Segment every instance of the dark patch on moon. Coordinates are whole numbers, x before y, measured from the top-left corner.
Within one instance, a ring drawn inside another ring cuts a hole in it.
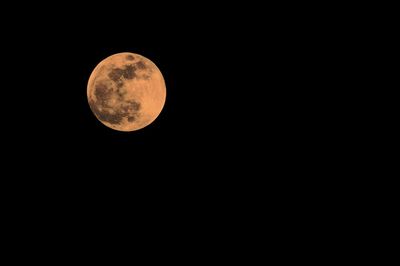
[[[136,59],[135,58],[133,55],[127,55],[126,58],[126,60],[132,61]]]
[[[108,97],[109,95],[109,91],[107,86],[101,83],[97,84],[96,83],[95,91],[95,95],[97,99],[103,99]]]
[[[132,112],[134,113],[138,112],[141,108],[141,106],[139,102],[133,100],[129,100],[122,103],[121,108],[122,109],[124,113],[128,113]]]
[[[102,83],[98,83],[100,84],[96,84],[95,90],[94,95],[95,93],[96,98],[102,105],[103,106],[107,107],[108,105],[108,100],[110,99],[112,92],[107,86]]]
[[[113,81],[116,82],[120,79],[123,74],[123,70],[119,68],[114,68],[108,73],[108,77]]]
[[[135,74],[136,68],[135,66],[130,64],[131,65],[125,65],[125,67],[124,69],[118,68],[114,68],[108,73],[108,77],[118,85],[116,86],[122,86],[123,82],[121,79],[122,77],[126,79],[132,79],[136,77],[136,72]]]
[[[146,66],[144,62],[142,61],[140,61],[136,63],[136,67],[141,70],[146,69]]]
[[[124,117],[120,115],[122,114],[116,113],[117,114],[112,114],[107,111],[103,111],[103,112],[98,113],[98,118],[103,121],[107,122],[111,124],[120,124],[123,118]]]
[[[146,80],[150,80],[151,76],[147,74],[144,74],[142,77],[142,79]]]
[[[133,79],[135,76],[136,67],[132,65],[127,65],[126,64],[125,69],[123,72],[123,77],[127,79]]]
[[[128,101],[130,108],[134,111],[139,111],[140,107],[141,109],[141,104],[139,102],[132,100],[130,101]]]
[[[139,115],[139,111],[141,108],[141,104],[134,100],[123,101],[126,91],[119,89],[115,92],[119,97],[120,103],[121,103],[119,107],[109,107],[108,101],[111,97],[112,91],[103,84],[98,84],[95,89],[96,101],[90,99],[89,104],[92,110],[98,119],[104,122],[107,122],[111,124],[120,124],[125,116],[128,118],[128,122],[134,122]],[[111,112],[112,109],[115,112]]]
[[[113,114],[106,109],[102,108],[102,110],[100,110],[100,105],[101,107],[102,103],[99,104],[99,103],[91,101],[89,101],[90,106],[92,110],[99,120],[110,123],[111,124],[118,124],[122,121],[123,117],[120,113],[116,112],[117,113]]]

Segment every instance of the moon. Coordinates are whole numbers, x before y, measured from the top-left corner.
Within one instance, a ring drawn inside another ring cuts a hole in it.
[[[152,61],[141,55],[128,52],[123,52],[112,55],[104,59],[95,67],[90,76],[87,87],[87,97],[90,108],[95,116],[101,123],[110,128],[115,130],[128,132],[138,130],[143,128],[154,122],[161,112],[164,106],[166,98],[166,88],[164,79],[162,73]]]

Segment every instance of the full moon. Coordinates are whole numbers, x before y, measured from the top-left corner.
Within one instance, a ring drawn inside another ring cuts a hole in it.
[[[97,65],[90,76],[87,87],[87,95],[90,108],[98,120],[106,126],[115,130],[128,132],[141,129],[152,123],[158,116],[162,110],[165,103],[166,95],[166,88],[164,79],[158,67],[151,61],[145,57],[138,54],[125,52],[112,55],[106,58]]]

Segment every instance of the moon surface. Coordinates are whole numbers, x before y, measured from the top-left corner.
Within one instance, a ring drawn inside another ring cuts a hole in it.
[[[90,76],[87,87],[87,95],[90,108],[99,121],[106,126],[115,130],[128,132],[141,129],[152,123],[158,116],[162,110],[165,103],[166,95],[166,88],[164,79],[158,67],[151,61],[145,57],[138,54],[125,52],[112,55],[106,58],[97,65]]]

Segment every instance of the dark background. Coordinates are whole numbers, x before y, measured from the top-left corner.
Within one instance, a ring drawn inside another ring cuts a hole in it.
[[[11,97],[5,97],[6,125],[4,129],[16,158],[21,158],[40,172],[65,171],[69,173],[115,173],[116,178],[146,180],[142,176],[153,175],[161,179],[172,174],[190,176],[199,173],[205,177],[222,173],[226,176],[238,169],[248,176],[257,171],[265,172],[265,165],[286,170],[288,164],[298,168],[308,155],[317,156],[326,143],[325,134],[335,129],[325,122],[332,118],[327,107],[340,92],[331,90],[336,86],[335,75],[347,74],[340,69],[329,71],[325,62],[334,62],[340,55],[340,50],[344,43],[335,38],[335,27],[328,18],[330,11],[323,8],[318,14],[304,6],[268,6],[261,8],[231,4],[228,8],[205,5],[175,8],[171,6],[145,7],[137,6],[127,7],[123,14],[108,6],[95,9],[78,8],[74,5],[46,7],[48,11],[34,12],[22,23],[4,28],[6,36],[4,43],[7,48],[3,56],[6,62],[7,86],[18,89],[7,90]],[[125,51],[139,53],[149,58],[160,68],[166,81],[167,99],[163,111],[154,123],[140,131],[128,133],[114,131],[102,125],[93,115],[87,103],[86,92],[87,81],[93,68],[108,55]],[[40,164],[34,163],[39,158]]]
[[[23,117],[23,123],[10,119],[16,129],[9,132],[16,144],[27,157],[40,158],[63,169],[78,169],[101,164],[103,168],[120,170],[132,167],[134,172],[159,164],[177,171],[184,165],[193,166],[193,171],[211,169],[210,160],[227,161],[236,155],[240,157],[247,156],[239,149],[252,145],[252,139],[261,134],[255,128],[265,128],[263,124],[274,119],[272,113],[265,117],[264,113],[281,111],[271,107],[277,101],[265,96],[276,94],[277,89],[265,89],[278,84],[265,74],[283,66],[267,60],[275,60],[280,40],[268,41],[269,30],[262,32],[257,28],[251,28],[233,13],[226,12],[229,17],[221,16],[222,11],[209,8],[187,11],[162,12],[161,6],[157,13],[148,7],[129,15],[104,10],[80,11],[67,8],[63,13],[60,6],[56,11],[50,11],[22,24],[10,32],[9,45],[12,52],[4,55],[9,58],[10,84],[17,83],[21,90],[12,90],[11,94],[18,95],[19,108],[13,108],[12,114]],[[139,53],[151,59],[163,73],[167,88],[167,100],[162,113],[155,122],[143,130],[131,133],[117,132],[104,127],[92,114],[86,100],[86,85],[91,72],[98,63],[109,55],[125,51]]]
[[[44,240],[56,249],[60,240],[90,255],[89,248],[101,250],[112,245],[124,252],[135,242],[146,249],[156,243],[163,249],[176,248],[176,252],[188,254],[203,252],[189,244],[195,242],[222,254],[224,248],[242,254],[244,244],[254,253],[265,247],[257,244],[277,236],[272,245],[279,248],[294,243],[295,248],[305,246],[302,241],[310,239],[309,231],[318,232],[314,244],[332,239],[322,234],[328,231],[341,236],[340,225],[348,225],[348,217],[359,209],[361,198],[352,205],[341,201],[358,189],[347,176],[357,175],[357,169],[347,170],[346,166],[354,165],[357,135],[351,131],[362,111],[347,112],[348,106],[359,100],[349,93],[355,84],[345,79],[355,75],[354,56],[360,48],[350,40],[359,32],[359,22],[339,24],[349,16],[345,7],[336,13],[333,7],[284,3],[280,6],[231,3],[219,7],[215,4],[197,3],[163,4],[152,2],[146,7],[135,1],[130,5],[106,2],[87,7],[71,4],[27,3],[14,9],[6,8],[2,11],[13,16],[1,18],[2,71],[1,184],[2,207],[14,242],[22,240],[29,248],[38,246],[38,240]],[[86,96],[87,82],[92,71],[99,62],[110,55],[118,52],[135,52],[152,60],[164,75],[167,91],[165,107],[159,117],[148,127],[132,133],[114,131],[101,124],[90,111]],[[346,218],[334,215],[343,211],[343,205],[350,206]],[[227,252],[226,258],[237,258]]]
[[[296,173],[305,173],[310,176],[333,172],[332,159],[325,156],[345,133],[334,126],[338,109],[329,109],[340,92],[336,77],[347,73],[342,68],[334,69],[335,63],[341,55],[340,51],[347,43],[335,38],[337,24],[329,18],[329,9],[321,8],[320,12],[314,12],[306,6],[246,6],[231,4],[223,7],[210,5],[170,6],[125,6],[124,11],[106,6],[94,9],[71,6],[48,6],[40,12],[34,12],[22,22],[9,27],[4,23],[4,61],[7,92],[3,99],[4,117],[4,152],[14,175],[22,176],[20,181],[8,179],[28,189],[61,195],[71,192],[78,198],[93,197],[104,201],[103,195],[114,197],[131,197],[131,191],[158,200],[175,198],[183,203],[192,198],[202,202],[215,198],[224,198],[232,201],[263,196],[266,189],[273,193],[295,191],[299,186],[309,188],[314,179],[298,179]],[[129,133],[114,131],[102,125],[93,115],[87,102],[86,91],[87,82],[94,67],[107,56],[120,52],[134,52],[149,58],[158,66],[165,78],[167,93],[165,108],[155,122],[142,130]]]
[[[368,244],[371,235],[364,228],[373,215],[374,205],[381,209],[376,189],[364,188],[366,184],[374,187],[381,174],[369,179],[359,171],[371,168],[361,155],[369,156],[370,140],[365,138],[365,132],[355,130],[363,117],[370,118],[358,104],[374,105],[374,101],[364,101],[362,97],[368,90],[368,86],[360,86],[360,80],[369,81],[369,76],[359,74],[359,66],[368,64],[370,53],[361,42],[354,42],[363,28],[368,35],[375,23],[368,25],[354,13],[374,19],[373,12],[363,12],[361,4],[355,7],[284,2],[279,5],[246,2],[212,3],[130,2],[100,2],[90,5],[55,2],[42,4],[35,2],[3,6],[0,19],[1,73],[0,203],[3,231],[4,252],[14,259],[71,260],[78,256],[111,261],[128,256],[129,261],[135,260],[147,253],[146,260],[157,258],[182,261],[220,257],[220,261],[241,260],[247,265],[252,258],[266,259],[270,253],[279,254],[279,259],[296,258],[319,259],[316,253],[329,259],[353,251],[359,239]],[[86,97],[87,82],[94,67],[107,56],[121,52],[134,52],[150,58],[163,73],[168,91],[164,109],[155,122],[140,131],[128,133],[114,131],[102,125],[91,112]],[[373,87],[372,96],[382,85]],[[364,131],[373,132],[373,124]]]

